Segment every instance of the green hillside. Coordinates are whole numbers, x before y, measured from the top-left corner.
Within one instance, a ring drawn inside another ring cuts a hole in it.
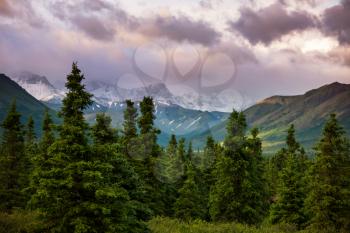
[[[0,73],[0,122],[2,122],[6,115],[9,107],[14,99],[16,100],[17,109],[22,115],[22,122],[26,123],[29,117],[29,116],[33,116],[35,123],[35,128],[37,133],[40,133],[41,124],[43,119],[45,109],[48,108],[44,104],[36,99],[28,93],[21,87],[15,82],[5,75]],[[56,114],[52,110],[52,115]]]
[[[341,124],[345,127],[346,131],[350,134],[350,84],[333,83],[307,92],[303,95],[293,96],[274,96],[266,99],[252,106],[244,111],[247,118],[248,123],[250,127],[258,127],[261,131],[260,135],[263,139],[263,145],[265,153],[272,153],[279,149],[283,144],[285,137],[287,127],[291,124],[295,125],[297,132],[297,137],[307,150],[311,150],[313,145],[317,141],[324,123],[328,116],[332,113],[336,113]],[[190,140],[191,138],[195,145],[200,146],[200,142],[209,135],[211,135],[218,140],[223,140],[225,136],[225,130],[226,122],[224,122],[199,135],[191,135]]]

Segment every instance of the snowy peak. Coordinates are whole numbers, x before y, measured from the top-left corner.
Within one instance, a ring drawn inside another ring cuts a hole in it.
[[[156,102],[161,102],[169,104],[176,104],[175,98],[170,92],[165,85],[161,83],[157,84],[153,84],[148,86],[142,87],[133,88],[129,89],[120,87],[119,86],[98,81],[87,82],[87,90],[94,95],[95,101],[107,106],[112,106],[113,103],[118,102],[122,102],[126,100],[126,99],[130,99],[137,102],[142,100],[144,96],[152,96]]]
[[[43,84],[49,87],[54,89],[53,85],[49,82],[45,76],[41,76],[27,71],[23,71],[18,74],[14,76],[14,79],[19,82],[30,84]]]
[[[13,80],[17,82],[20,86],[37,99],[43,101],[58,102],[62,100],[64,96],[64,91],[59,90],[54,87],[47,79],[45,76],[41,76],[30,72],[21,72],[13,76]]]

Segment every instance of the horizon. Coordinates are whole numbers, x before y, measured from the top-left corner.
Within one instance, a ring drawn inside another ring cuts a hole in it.
[[[280,0],[258,1],[241,1],[233,2],[222,0],[180,1],[175,3],[171,1],[133,2],[104,0],[92,1],[87,0],[71,1],[39,1],[25,0],[20,4],[14,1],[0,0],[0,30],[0,70],[7,74],[24,70],[46,76],[50,82],[56,86],[62,85],[72,61],[77,61],[84,72],[86,79],[143,86],[150,83],[164,82],[170,90],[181,95],[194,92],[205,97],[212,95],[221,95],[227,99],[239,97],[249,103],[253,103],[273,95],[294,95],[306,92],[307,90],[333,82],[350,83],[350,27],[348,22],[350,13],[350,1],[319,0],[313,1]],[[78,11],[80,6],[85,11]]]

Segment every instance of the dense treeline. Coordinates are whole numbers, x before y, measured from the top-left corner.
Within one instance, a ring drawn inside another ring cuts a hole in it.
[[[59,114],[62,120],[61,125],[54,125],[47,110],[42,125],[42,138],[37,138],[34,132],[34,120],[30,118],[26,125],[22,125],[15,101],[9,109],[6,119],[1,123],[2,131],[0,154],[0,232],[72,232],[76,233],[91,232],[144,232],[157,231],[155,226],[163,227],[159,216],[166,217],[165,221],[170,224],[196,223],[186,229],[203,225],[213,222],[212,229],[216,226],[219,232],[226,232],[228,228],[247,229],[243,225],[256,226],[288,225],[292,229],[310,232],[350,232],[350,145],[345,133],[333,113],[326,123],[319,142],[315,146],[315,157],[309,158],[300,144],[296,141],[294,125],[290,126],[286,138],[286,146],[270,158],[264,158],[258,129],[254,128],[248,133],[244,113],[233,111],[228,121],[226,137],[222,145],[209,137],[203,151],[194,151],[190,142],[172,136],[167,147],[162,149],[157,143],[157,135],[161,132],[154,127],[155,109],[152,97],[145,97],[140,103],[139,113],[131,100],[126,100],[123,129],[118,130],[111,127],[111,118],[104,114],[98,114],[94,125],[89,127],[84,118],[84,111],[92,102],[92,95],[86,91],[82,83],[84,78],[77,65],[73,62],[72,71],[67,77],[66,87],[68,91]],[[199,232],[209,232],[209,225]],[[270,232],[279,232],[275,228]]]

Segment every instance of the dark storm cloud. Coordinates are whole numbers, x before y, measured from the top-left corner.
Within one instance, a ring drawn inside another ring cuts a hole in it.
[[[284,9],[283,5],[276,3],[265,8],[261,9],[256,12],[249,8],[242,8],[240,11],[241,15],[237,22],[229,22],[230,28],[233,31],[238,31],[247,39],[253,44],[256,44],[260,42],[267,45],[271,43],[272,41],[280,39],[283,36],[295,31],[301,31],[311,27],[315,26],[315,19],[311,15],[306,12],[302,11],[294,11],[288,12]]]
[[[92,1],[88,0],[86,0],[83,2],[83,6],[88,10],[96,11],[100,11],[104,9],[108,9],[112,6],[110,4],[102,0],[96,0]]]
[[[323,15],[323,24],[325,32],[328,35],[332,35],[337,36],[337,38],[340,44],[350,44],[350,0],[345,0],[339,5],[334,6],[330,8],[326,9]]]
[[[145,17],[134,17],[122,9],[117,5],[113,5],[100,0],[93,3],[87,0],[79,4],[71,5],[64,1],[54,2],[52,6],[53,14],[59,19],[67,22],[74,26],[92,38],[98,40],[109,41],[113,40],[118,28],[122,28],[126,31],[133,33],[138,33],[147,37],[154,38],[165,38],[177,42],[182,42],[184,41],[201,44],[205,46],[209,46],[214,44],[219,41],[221,34],[219,33],[207,23],[193,20],[185,16],[173,17],[172,16],[166,17],[161,16]],[[80,6],[87,10],[78,14],[71,14],[79,11]]]
[[[221,34],[205,22],[201,21],[194,21],[184,16],[179,17],[157,17],[148,21],[147,25],[141,27],[141,32],[146,35],[152,37],[164,37],[177,42],[182,42],[184,41],[201,44],[207,46],[212,45],[216,43],[220,40]]]
[[[38,15],[34,8],[33,9],[32,2],[29,0],[16,1],[4,0],[0,0],[0,16],[8,18],[16,19],[24,25],[28,25],[32,27],[37,27],[35,28],[43,27],[45,23],[43,21]]]
[[[116,32],[112,27],[109,27],[103,24],[98,18],[94,17],[77,16],[72,19],[71,22],[73,22],[75,26],[76,26],[82,31],[92,38],[99,40],[109,41],[113,40],[114,36]]]
[[[8,17],[10,17],[14,15],[14,10],[10,4],[8,0],[0,0],[0,15]]]

